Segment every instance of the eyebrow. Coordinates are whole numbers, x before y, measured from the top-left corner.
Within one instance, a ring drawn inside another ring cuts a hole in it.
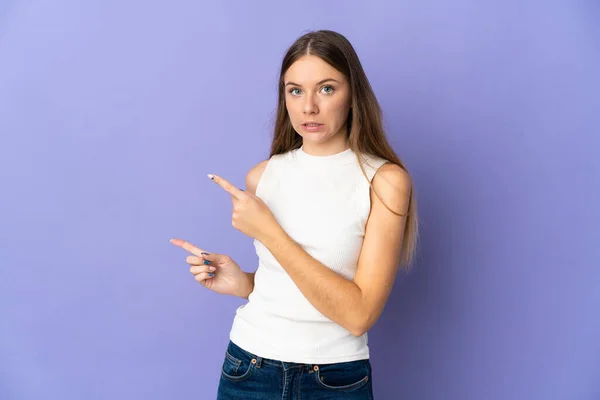
[[[322,80],[316,83],[318,84],[315,85],[319,85],[321,84],[329,81],[333,81],[337,83],[341,83],[340,82],[332,78],[328,78],[323,80]],[[292,85],[301,87],[302,85],[293,82],[289,82],[285,84],[285,86]]]

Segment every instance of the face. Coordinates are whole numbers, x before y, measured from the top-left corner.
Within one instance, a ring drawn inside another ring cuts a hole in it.
[[[346,137],[346,122],[348,115],[351,101],[349,83],[343,74],[316,56],[307,55],[302,57],[292,64],[284,76],[284,85],[286,108],[292,125],[297,133],[303,137],[303,142],[322,143],[330,140],[335,137]],[[311,121],[317,125],[310,125]]]

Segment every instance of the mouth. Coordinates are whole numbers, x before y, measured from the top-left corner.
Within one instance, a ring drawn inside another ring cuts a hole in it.
[[[302,125],[306,127],[316,127],[321,126],[324,124],[309,122],[311,123],[303,123]]]
[[[304,123],[301,125],[302,129],[306,132],[322,132],[323,130],[324,124],[317,123],[313,122],[307,122],[309,123]]]

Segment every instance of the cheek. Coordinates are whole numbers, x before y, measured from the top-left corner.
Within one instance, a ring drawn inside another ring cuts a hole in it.
[[[342,100],[343,101],[338,101],[329,105],[328,110],[330,115],[335,116],[335,119],[342,122],[343,123],[346,119],[348,115],[349,110],[349,106],[346,101]]]

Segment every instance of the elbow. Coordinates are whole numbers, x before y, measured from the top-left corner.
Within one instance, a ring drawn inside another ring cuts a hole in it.
[[[371,318],[365,317],[367,316],[363,316],[354,320],[346,329],[355,337],[359,337],[367,333],[373,324]]]
[[[356,327],[348,331],[354,336],[357,337],[359,337],[365,334],[368,330],[361,327]]]

